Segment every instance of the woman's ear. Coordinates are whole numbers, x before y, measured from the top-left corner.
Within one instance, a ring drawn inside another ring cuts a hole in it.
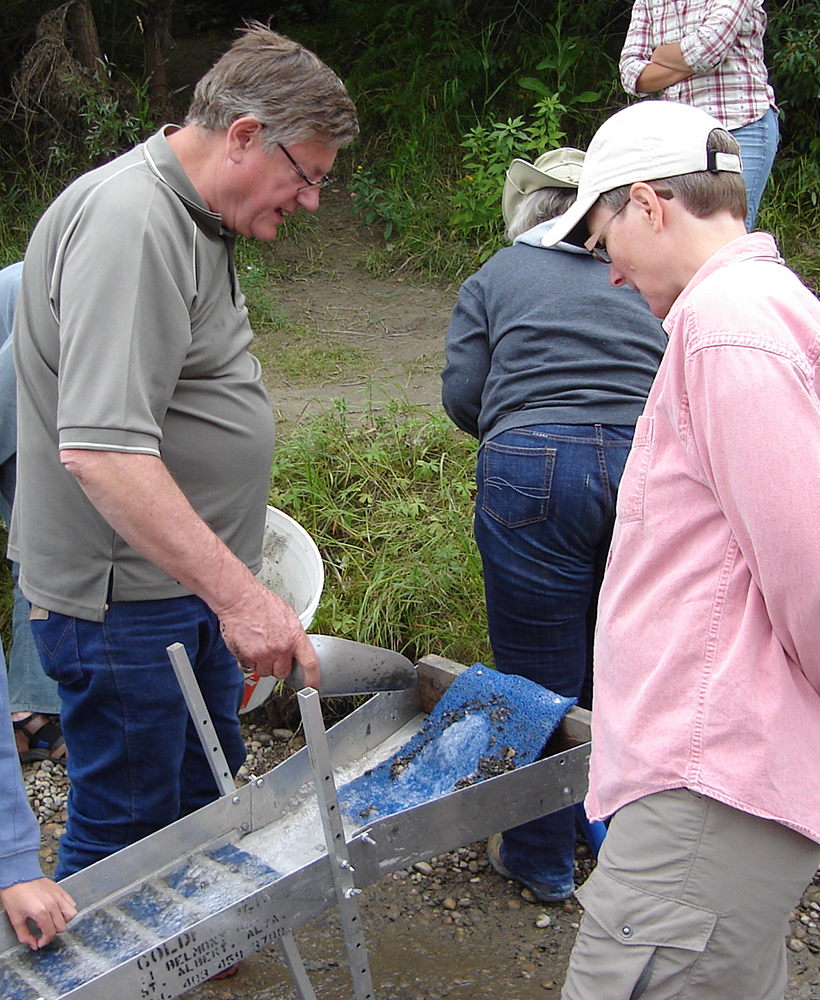
[[[655,232],[659,232],[663,227],[665,215],[665,206],[663,201],[652,186],[645,182],[635,182],[630,189],[630,199],[646,221],[650,224]]]

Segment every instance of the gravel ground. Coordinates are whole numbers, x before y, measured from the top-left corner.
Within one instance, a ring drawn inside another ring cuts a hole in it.
[[[483,844],[472,844],[395,873],[365,891],[361,898],[362,914],[379,1000],[474,1000],[503,996],[508,1000],[557,997],[582,909],[573,900],[559,906],[543,907],[526,888],[500,879],[490,868]],[[792,914],[788,932],[789,982],[785,1000],[818,1000],[820,996],[820,872]],[[322,1000],[340,1000],[351,995],[342,935],[332,912],[296,934],[312,980]],[[23,766],[29,798],[41,824],[43,870],[51,874],[56,860],[57,842],[64,829],[68,781],[64,765],[49,760]],[[274,951],[246,959],[237,977],[197,988],[188,996],[216,1000],[287,1000],[295,996]],[[242,718],[248,756],[238,778],[264,773],[304,745],[303,737],[280,720],[271,722],[261,709]],[[581,884],[595,865],[582,845],[576,863],[576,881]]]

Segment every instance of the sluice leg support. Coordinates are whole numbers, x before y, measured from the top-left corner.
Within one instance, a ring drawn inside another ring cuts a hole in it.
[[[322,716],[318,692],[310,687],[298,692],[298,699],[313,775],[343,930],[356,1000],[374,1000],[374,992],[367,950],[356,896],[362,891],[355,886],[339,805],[333,773],[329,746]]]
[[[292,933],[288,933],[278,940],[278,944],[283,961],[289,972],[294,985],[301,1000],[318,1000],[314,991]]]
[[[235,794],[236,787],[223,751],[184,645],[178,642],[167,647],[167,651],[214,778],[222,796]],[[281,955],[301,1000],[317,1000],[292,933],[287,933],[278,940]]]

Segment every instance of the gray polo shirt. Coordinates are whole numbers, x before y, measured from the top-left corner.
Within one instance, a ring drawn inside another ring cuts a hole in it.
[[[81,618],[103,621],[106,601],[158,599],[186,595],[188,591],[132,549],[97,512],[59,460],[60,447],[159,455],[196,511],[253,572],[259,570],[274,439],[274,423],[258,360],[247,351],[253,335],[233,264],[233,237],[202,201],[169,146],[163,129],[142,145],[74,182],[54,201],[37,225],[27,250],[15,325],[15,359],[18,375],[18,484],[9,552],[22,565],[21,584],[28,599],[42,607]]]

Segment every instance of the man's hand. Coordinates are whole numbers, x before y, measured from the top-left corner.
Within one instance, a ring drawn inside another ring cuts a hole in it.
[[[303,671],[306,684],[318,688],[319,680],[319,665],[318,658],[293,608],[281,598],[254,579],[253,586],[248,587],[242,598],[229,608],[218,610],[222,635],[227,646],[244,667],[254,671],[260,676],[273,675],[280,679],[290,675],[295,659]]]
[[[90,501],[125,541],[174,579],[203,599],[219,618],[224,641],[240,663],[262,676],[286,677],[292,670],[294,658],[302,668],[306,683],[317,687],[319,680],[319,661],[292,607],[257,581],[248,569],[197,515],[159,458],[150,455],[63,448],[60,453],[63,464],[74,476]]]
[[[34,950],[38,950],[51,942],[57,933],[65,931],[67,922],[76,916],[77,910],[72,897],[56,883],[44,877],[30,881],[18,883],[0,891],[0,898],[19,941]],[[30,930],[28,924],[29,919],[40,929],[39,938]]]

